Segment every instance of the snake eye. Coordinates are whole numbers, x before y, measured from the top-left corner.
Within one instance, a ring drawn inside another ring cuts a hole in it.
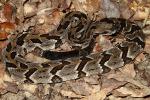
[[[80,22],[80,21],[78,17],[74,17],[72,21],[71,20],[71,25],[72,27],[76,27]]]

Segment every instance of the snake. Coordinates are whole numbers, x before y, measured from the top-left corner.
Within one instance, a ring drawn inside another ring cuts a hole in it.
[[[9,76],[15,80],[15,81],[27,83],[61,83],[66,81],[73,80],[97,74],[103,75],[104,74],[117,69],[124,66],[134,60],[143,50],[145,46],[145,36],[140,26],[133,22],[126,19],[120,18],[103,18],[97,21],[91,20],[88,15],[80,11],[71,11],[64,15],[59,24],[54,31],[48,33],[42,34],[35,34],[29,31],[25,31],[17,34],[14,38],[10,38],[8,44],[3,50],[3,62],[5,65],[5,69]],[[93,52],[96,45],[97,41],[96,42],[98,36],[107,36],[112,38],[116,43],[111,47],[105,50],[101,51]],[[36,59],[30,60],[26,57],[28,54],[32,54],[37,57],[44,59],[45,60],[36,61]],[[61,46],[66,43],[67,43],[71,49],[65,51]],[[117,42],[117,38],[121,38],[122,40],[121,42]]]

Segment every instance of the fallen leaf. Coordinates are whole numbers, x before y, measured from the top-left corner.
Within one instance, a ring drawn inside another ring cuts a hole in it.
[[[100,91],[97,92],[85,97],[83,100],[104,100],[109,93],[113,90],[120,87],[121,86],[122,86],[127,82],[120,82],[116,80],[112,79],[104,79],[102,83],[102,87]]]
[[[134,81],[135,84],[136,82],[136,85],[134,84],[135,85],[131,84],[128,84],[125,86],[118,89],[116,90],[118,91],[122,93],[122,94],[126,94],[131,96],[132,97],[144,97],[150,95],[150,88],[143,85],[139,82],[138,81]],[[136,86],[138,84],[140,86]]]
[[[14,23],[6,22],[2,22],[4,23],[0,23],[0,30],[4,32],[10,33],[14,31],[15,29],[15,24]]]
[[[118,9],[117,5],[115,5],[115,3],[110,0],[102,0],[102,4],[100,5],[102,5],[102,9],[103,9],[106,15],[106,17],[109,17],[107,18],[112,17],[113,17],[117,18],[120,17],[119,7]]]
[[[9,34],[5,32],[0,32],[0,41],[2,41],[6,39],[7,39],[7,37]]]
[[[116,72],[116,73],[109,74],[108,77],[108,78],[112,78],[117,80],[120,81],[127,81],[128,83],[128,79],[130,79],[134,78],[136,74],[135,73],[134,67],[133,64],[128,64],[126,65],[118,70],[121,70]]]
[[[8,3],[6,3],[3,8],[3,13],[8,22],[10,22],[12,20],[12,16],[14,11],[12,10],[14,9],[12,5]]]
[[[5,89],[10,92],[15,93],[17,93],[19,90],[18,86],[17,85],[17,84],[10,82],[5,82],[6,85],[7,83],[7,87]]]

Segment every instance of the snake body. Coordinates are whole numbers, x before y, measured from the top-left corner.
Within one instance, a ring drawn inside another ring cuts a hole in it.
[[[141,53],[145,45],[145,38],[141,28],[133,22],[124,19],[118,18],[105,18],[98,21],[94,21],[90,20],[87,15],[81,12],[77,11],[73,11],[66,14],[62,19],[59,25],[55,31],[58,35],[53,35],[49,33],[45,34],[32,34],[28,32],[24,32],[18,35],[10,41],[6,47],[3,51],[4,62],[6,67],[6,70],[10,76],[16,80],[21,82],[38,83],[58,83],[63,82],[68,80],[77,79],[82,77],[89,76],[95,74],[103,74],[108,72],[112,69],[116,69],[123,66],[133,60],[137,55]],[[119,34],[123,36],[123,42],[115,44],[112,48],[102,52],[94,52],[93,54],[93,49],[95,45],[96,41],[96,37],[100,35],[108,35],[115,38]],[[42,58],[46,59],[46,61],[40,62],[32,61],[28,60],[25,56],[30,53]],[[73,48],[69,51],[57,50],[62,44],[67,43]]]

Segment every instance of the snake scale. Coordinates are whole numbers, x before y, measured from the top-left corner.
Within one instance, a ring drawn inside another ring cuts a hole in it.
[[[58,33],[53,35],[52,36],[51,32],[46,34],[33,34],[29,32],[23,32],[19,34],[14,38],[9,40],[10,41],[6,47],[3,51],[3,55],[5,66],[6,66],[6,70],[11,77],[17,81],[21,82],[38,83],[58,83],[70,80],[88,76],[95,74],[104,74],[114,69],[121,67],[130,62],[139,54],[143,51],[145,44],[145,37],[143,33],[141,28],[135,23],[125,19],[121,18],[104,18],[98,21],[93,21],[85,14],[79,11],[73,11],[68,13],[63,17],[58,26],[53,33]],[[119,35],[123,36],[121,43],[117,43],[109,49],[101,52],[93,52],[93,49],[96,43],[96,38],[101,35],[106,35],[114,38]],[[46,59],[46,61],[37,62],[33,60],[33,61],[28,60],[25,55],[31,53],[41,58]],[[60,49],[60,48],[64,43],[68,43],[72,49],[67,51]]]

